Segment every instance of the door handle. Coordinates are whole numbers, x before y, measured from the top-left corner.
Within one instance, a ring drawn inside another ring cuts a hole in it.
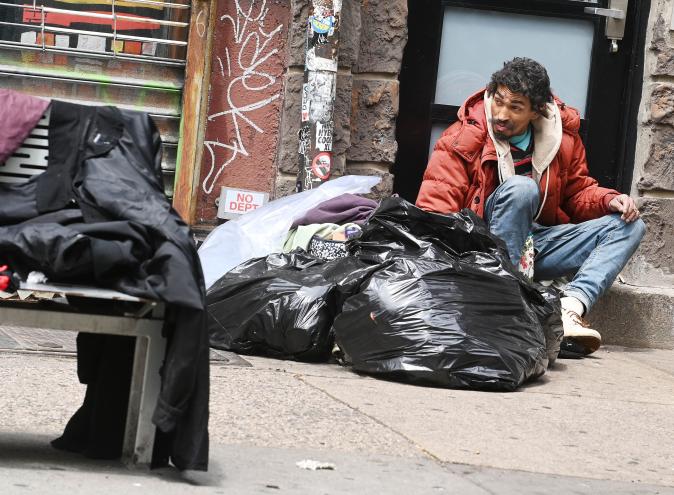
[[[620,19],[625,19],[625,13],[623,10],[611,8],[599,8],[585,7],[584,10],[587,13],[605,17],[609,18]]]
[[[626,14],[629,0],[609,0],[607,8],[584,7],[584,12],[591,14],[601,16],[606,18],[605,35],[610,41],[610,52],[614,53],[618,51],[618,41],[623,40],[626,22]]]

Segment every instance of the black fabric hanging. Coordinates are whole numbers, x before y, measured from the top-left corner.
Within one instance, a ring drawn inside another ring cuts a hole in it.
[[[161,300],[167,303],[165,334],[169,342],[162,372],[162,388],[153,419],[158,428],[153,465],[165,465],[169,460],[180,469],[206,470],[208,465],[208,439],[209,355],[205,313],[205,292],[202,272],[189,228],[174,210],[163,192],[159,133],[148,114],[109,107],[90,107],[55,101],[51,105],[49,164],[46,172],[23,184],[0,184],[0,251],[10,267],[24,276],[31,270],[43,271],[51,281],[76,282],[112,288],[135,296]],[[84,421],[95,429],[104,428],[126,413],[125,404],[117,400],[117,407],[100,407],[102,384],[114,382],[115,367],[101,367],[100,363],[107,360],[130,370],[132,357],[119,346],[110,346],[108,337],[88,339],[86,345],[78,345],[79,377],[87,376],[87,400],[68,426],[72,432],[91,430],[73,422]],[[58,446],[84,452],[91,451],[79,444],[83,438],[91,444],[96,437],[79,437],[69,445],[67,432]],[[109,441],[121,443],[118,434]],[[100,353],[106,355],[100,359],[90,359]]]

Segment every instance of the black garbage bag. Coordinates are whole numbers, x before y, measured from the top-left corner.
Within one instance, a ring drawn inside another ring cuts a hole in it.
[[[277,358],[310,361],[327,360],[333,348],[334,336],[331,328],[334,318],[346,297],[352,294],[362,279],[374,269],[355,258],[342,258],[327,262],[301,251],[296,251],[288,254],[274,254],[245,262],[224,275],[207,292],[207,303],[209,338],[212,347],[244,354],[264,355]]]
[[[525,381],[543,374],[548,364],[545,326],[559,311],[558,301],[544,297],[537,286],[529,282],[512,267],[503,242],[490,234],[483,221],[469,210],[446,216],[425,212],[399,198],[389,198],[383,202],[364,227],[362,236],[351,245],[351,253],[362,260],[380,264],[378,269],[362,283],[359,292],[348,298],[333,325],[338,345],[349,356],[354,370],[417,383],[449,387],[513,391]]]
[[[551,287],[544,287],[537,284],[537,288],[542,297],[546,300],[546,304],[535,304],[534,309],[538,317],[541,322],[545,333],[546,349],[549,365],[550,366],[555,362],[560,353],[563,337],[563,329],[561,315],[561,308],[559,298],[559,292],[555,289]]]

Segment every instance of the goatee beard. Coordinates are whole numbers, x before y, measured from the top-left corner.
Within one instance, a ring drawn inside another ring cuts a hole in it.
[[[490,121],[493,133],[495,138],[499,140],[506,141],[511,137],[497,130],[496,129],[496,125],[499,124],[504,127],[510,131],[513,129],[511,123],[503,123],[492,118]]]
[[[492,130],[495,138],[501,141],[507,141],[509,138],[510,137],[500,132],[493,129]]]

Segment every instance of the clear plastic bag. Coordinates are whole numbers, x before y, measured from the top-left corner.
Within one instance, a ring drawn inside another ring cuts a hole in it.
[[[348,175],[324,183],[320,187],[278,199],[238,218],[217,227],[210,233],[199,250],[199,256],[204,273],[206,289],[227,272],[244,261],[282,251],[283,242],[294,220],[324,201],[346,193],[359,194],[368,193],[381,179],[377,177],[369,176]]]

